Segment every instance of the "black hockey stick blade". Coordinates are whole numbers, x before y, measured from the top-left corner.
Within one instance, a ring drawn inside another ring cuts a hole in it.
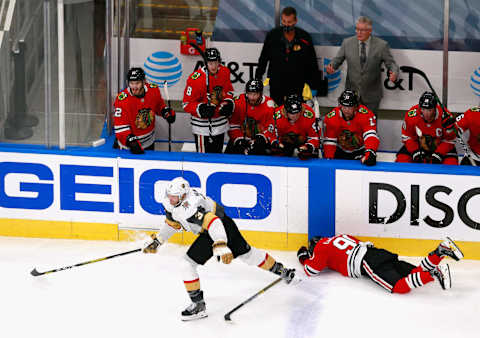
[[[400,69],[401,71],[409,73],[415,73],[421,75],[422,77],[426,77],[425,73],[421,70],[417,68],[409,66],[401,66]]]
[[[37,276],[42,275],[42,273],[39,273],[35,267],[30,273],[32,274],[30,275]]]

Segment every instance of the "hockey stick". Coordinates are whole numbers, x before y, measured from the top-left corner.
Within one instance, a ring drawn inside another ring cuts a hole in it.
[[[164,82],[164,87],[165,95],[167,100],[168,108],[172,109],[171,108],[171,104],[169,96],[168,88],[168,84],[166,80]],[[168,147],[170,153],[171,151],[171,125],[172,124],[168,123]]]
[[[231,315],[236,311],[266,291],[270,288],[279,283],[284,278],[280,277],[279,277],[271,283],[243,302],[230,311],[224,315],[224,319],[227,321],[231,321]]]
[[[319,152],[318,157],[320,158],[324,157],[322,155],[323,151],[323,147],[320,129],[319,124],[320,118],[321,120],[319,109],[319,105],[318,101],[316,97],[314,97],[312,98],[313,102],[313,107],[315,114],[315,123],[319,140],[318,151]]]
[[[211,103],[210,96],[210,92],[209,77],[210,73],[208,69],[208,64],[206,56],[202,49],[196,44],[192,42],[188,43],[196,50],[197,50],[200,55],[202,58],[205,65],[206,72],[206,76],[207,100],[209,106]],[[208,118],[209,124],[209,131],[210,137],[213,137],[212,132],[212,123],[211,118]]]
[[[43,272],[38,272],[36,268],[35,268],[29,273],[34,276],[38,276],[56,272],[69,269],[80,266],[93,263],[98,262],[116,257],[125,255],[141,251],[142,249],[140,248],[138,249],[137,249],[121,253],[101,258],[88,261],[69,266],[64,267],[47,271]]]
[[[413,74],[417,74],[424,78],[428,86],[434,95],[437,101],[440,105],[442,110],[443,115],[446,115],[445,109],[442,102],[439,98],[429,80],[425,73],[419,69],[409,66],[401,66],[400,69],[404,72],[412,73]],[[475,162],[471,157],[471,150],[469,146],[465,143],[462,137],[462,134],[459,129],[457,124],[455,122],[456,127],[455,130],[457,134],[457,138],[459,141],[464,151],[464,155],[468,158],[472,166],[477,166]]]

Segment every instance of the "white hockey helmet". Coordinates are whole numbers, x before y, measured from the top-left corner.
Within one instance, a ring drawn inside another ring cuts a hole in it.
[[[182,200],[182,197],[189,192],[190,188],[188,181],[181,177],[177,177],[172,180],[172,181],[168,183],[166,190],[166,195],[177,196]]]

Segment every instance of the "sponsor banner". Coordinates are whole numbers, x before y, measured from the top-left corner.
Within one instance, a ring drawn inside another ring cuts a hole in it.
[[[119,228],[146,229],[158,229],[164,221],[165,213],[161,204],[166,183],[177,176],[184,176],[191,185],[225,206],[227,214],[234,219],[241,229],[256,231],[266,231],[307,233],[308,216],[305,210],[308,203],[308,169],[273,166],[262,166],[216,163],[183,162],[169,161],[51,155],[2,153],[3,162],[0,162],[0,208],[3,218],[120,224]]]
[[[169,86],[169,93],[172,100],[182,100],[187,77],[198,67],[204,64],[201,57],[180,54],[180,40],[173,40],[131,39],[131,66],[140,66],[145,69],[148,80],[155,83],[162,84],[166,80]],[[477,53],[463,52],[449,52],[449,80],[448,107],[453,111],[465,111],[468,107],[478,104],[480,93],[480,73]],[[245,83],[254,76],[263,43],[214,42],[210,45],[220,50],[224,64],[230,69],[232,84],[237,95],[244,92]],[[417,103],[420,96],[424,91],[430,90],[424,78],[416,74],[401,71],[399,75],[399,81],[395,84],[384,80],[384,96],[380,108],[384,109],[405,110]],[[398,65],[415,67],[425,73],[437,94],[442,98],[443,51],[400,49],[392,49],[392,53]],[[337,99],[344,87],[347,66],[345,62],[338,71],[328,75],[329,81],[329,96],[318,100],[321,106],[337,106]],[[328,64],[338,51],[340,47],[328,46],[315,46],[319,63]],[[268,94],[268,85],[265,92]]]
[[[442,239],[447,235],[460,241],[480,241],[480,180],[479,176],[410,173],[349,170],[336,170],[335,219],[337,233],[347,233],[360,236],[395,238]]]

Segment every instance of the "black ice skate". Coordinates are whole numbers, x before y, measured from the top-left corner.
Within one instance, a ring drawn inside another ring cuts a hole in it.
[[[441,257],[444,256],[448,256],[457,261],[458,261],[464,257],[463,253],[462,252],[454,242],[454,241],[449,238],[449,237],[445,237],[447,238],[442,242],[441,242],[437,248],[433,253],[434,253]]]
[[[181,314],[181,320],[183,321],[187,321],[199,319],[209,316],[206,312],[206,305],[204,301],[203,300],[199,302],[194,302],[185,309]]]
[[[451,287],[451,278],[449,266],[448,264],[443,264],[445,265],[439,265],[433,270],[431,272],[432,275],[437,278],[443,290],[450,289]]]

